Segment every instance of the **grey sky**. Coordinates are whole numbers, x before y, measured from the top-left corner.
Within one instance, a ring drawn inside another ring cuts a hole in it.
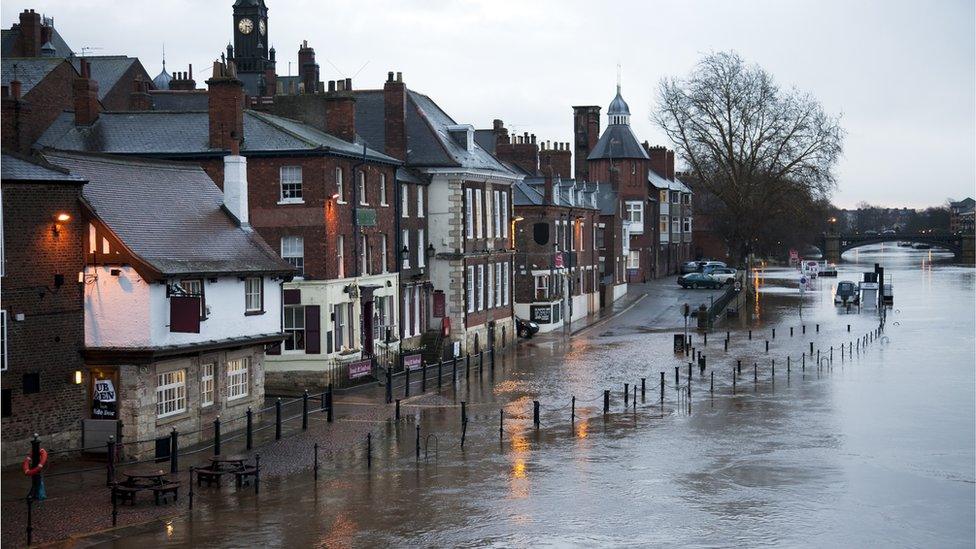
[[[459,121],[487,128],[498,117],[517,131],[530,131],[541,139],[572,141],[571,105],[607,105],[613,97],[617,62],[623,66],[623,91],[633,113],[632,123],[639,138],[667,145],[663,134],[648,121],[657,83],[662,76],[687,74],[703,52],[732,49],[771,72],[782,86],[794,86],[817,97],[830,112],[841,113],[848,135],[838,173],[837,204],[847,208],[863,200],[890,206],[928,206],[976,194],[976,48],[974,3],[968,0],[906,1],[641,1],[608,3],[571,0],[526,1],[522,0],[420,1],[392,0],[268,0],[270,44],[277,48],[279,74],[287,74],[302,38],[315,48],[323,80],[352,76],[356,88],[380,88],[388,70],[402,71],[409,87],[428,94]],[[211,63],[231,38],[231,1],[5,0],[1,10],[5,29],[26,6],[55,17],[57,29],[74,48],[97,47],[93,54],[124,53],[140,57],[150,74],[157,74],[164,41],[169,72],[192,64],[201,87]]]

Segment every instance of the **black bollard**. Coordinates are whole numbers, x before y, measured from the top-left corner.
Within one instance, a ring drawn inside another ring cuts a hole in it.
[[[727,353],[728,350],[728,347],[729,341],[727,338],[724,342],[724,349]]]
[[[504,433],[503,428],[504,410],[500,408],[499,413],[499,432],[500,438],[502,438]]]
[[[703,333],[703,346],[707,347],[707,331]]]
[[[660,374],[660,401],[663,405],[664,398],[665,378],[665,372],[661,371]]]
[[[792,327],[790,327],[790,337],[793,337],[794,333],[794,328]]]
[[[333,422],[334,416],[334,399],[333,386],[331,382],[327,387],[327,422]]]
[[[275,406],[275,440],[280,440],[282,432],[282,406],[280,397],[276,399]]]
[[[462,425],[467,422],[466,407],[466,401],[462,401],[461,404],[461,421]]]
[[[851,332],[851,326],[849,323],[847,326],[847,331],[850,332]]]
[[[314,480],[318,480],[318,472],[319,468],[318,461],[319,449],[319,445],[317,441],[313,445],[314,458],[313,459],[313,476]]]
[[[213,424],[214,428],[214,444],[213,448],[214,452],[214,455],[220,455],[221,451],[220,419],[219,414],[214,420]]]
[[[805,371],[805,354],[801,355],[801,370],[804,371]]]
[[[816,325],[816,332],[819,333],[819,330],[820,326],[818,322]]]
[[[400,405],[401,401],[400,399],[396,399],[395,402],[395,422],[399,422],[401,418],[400,409],[401,409]]]
[[[466,432],[467,422],[462,423],[462,430],[460,444],[460,448],[463,450],[466,438]]]
[[[624,383],[624,390],[623,392],[625,404],[625,408],[629,406],[629,385],[628,383]]]
[[[246,411],[246,449],[251,451],[253,444],[253,412],[249,406]]]
[[[679,374],[679,367],[677,366],[675,366],[675,382],[676,386],[680,385]]]
[[[422,365],[421,372],[422,370],[421,390],[422,394],[426,392],[427,372],[427,364],[425,360],[422,360]]]
[[[737,373],[741,375],[741,359],[739,360],[737,360],[737,369],[736,367]]]
[[[710,373],[710,393],[714,395],[714,371],[713,371],[711,372]]]
[[[802,331],[802,332],[800,333],[805,334],[805,325],[801,325]]]
[[[775,339],[776,335],[776,329],[774,328],[772,328],[772,335],[771,339]]]
[[[766,340],[765,343],[765,352],[768,353],[769,351],[769,340]]]
[[[692,379],[692,370],[693,364],[689,362],[687,366],[688,366],[688,382],[690,383]]]
[[[775,359],[772,359],[771,362],[771,377],[774,378],[775,378]]]
[[[471,358],[470,353],[468,353],[465,358],[466,364],[466,378],[469,379],[470,377],[470,366]]]
[[[571,422],[575,422],[575,408],[576,398],[574,394],[571,399]]]
[[[189,500],[188,504],[189,510],[193,510],[193,500],[194,496],[193,487],[194,483],[193,480],[194,470],[194,466],[190,466],[189,471],[189,491],[188,496]]]
[[[306,389],[303,394],[302,401],[302,431],[307,430],[308,426],[308,392]]]
[[[255,469],[254,484],[255,494],[259,494],[260,476],[261,469],[260,464],[260,452],[255,455]]]
[[[810,349],[810,354],[812,357],[814,350],[814,344],[812,341],[809,343]]]
[[[633,403],[634,409],[636,412],[637,402],[637,388],[636,384],[634,384],[633,389],[633,397],[632,401]]]
[[[456,384],[457,380],[457,366],[458,358],[455,356],[452,361],[452,384]]]
[[[730,339],[730,331],[727,331],[726,334],[726,338],[725,338],[726,340]]]
[[[110,435],[107,442],[107,486],[111,486],[115,481],[115,474],[116,448],[116,441],[114,435]],[[37,462],[32,460],[32,464]]]
[[[533,401],[533,420],[535,428],[539,430],[540,424],[540,406],[539,401],[535,400],[537,401]]]
[[[386,373],[385,401],[387,403],[391,403],[393,399],[392,372],[392,368],[387,368]],[[324,398],[321,403],[324,410]]]
[[[421,445],[420,441],[421,435],[421,429],[420,425],[417,425],[416,428],[415,451],[416,455],[416,460],[419,461]]]
[[[405,381],[404,388],[404,398],[408,398],[410,395],[410,368],[405,365],[404,372],[404,377]]]
[[[367,464],[367,468],[371,470],[371,433],[367,433],[366,448]]]
[[[437,384],[438,390],[440,390],[442,386],[442,373],[443,361],[439,361],[441,362],[438,362],[437,375]]]
[[[644,401],[646,397],[646,378],[641,377],[641,400]]]
[[[736,383],[737,375],[735,370],[733,370],[732,381],[732,390],[733,394],[735,394],[736,388]]]
[[[609,390],[605,390],[603,395],[604,399],[604,404],[603,408],[604,414],[609,413],[610,392]]]
[[[751,340],[752,340],[752,332],[751,328],[748,332],[748,339]]]
[[[832,363],[833,360],[833,352],[834,350],[832,346],[830,348],[830,352],[829,359]],[[843,353],[843,349],[841,352]]]
[[[758,381],[758,370],[757,363],[754,363],[754,382],[757,383]]]
[[[170,473],[173,474],[177,473],[178,469],[178,433],[174,426],[171,431],[170,436]]]
[[[790,372],[791,362],[791,357],[789,356],[787,356],[787,369],[788,373]]]

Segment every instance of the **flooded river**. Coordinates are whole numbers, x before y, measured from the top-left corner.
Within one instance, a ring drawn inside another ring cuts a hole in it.
[[[685,359],[671,354],[671,336],[684,326],[677,304],[696,294],[669,288],[664,296],[650,295],[626,312],[567,341],[538,339],[497,361],[495,372],[441,392],[446,408],[404,407],[409,419],[398,426],[378,425],[369,472],[359,448],[325,464],[318,484],[307,474],[262,482],[260,496],[247,491],[200,497],[192,516],[130,530],[111,543],[122,548],[165,544],[235,547],[528,546],[851,546],[972,547],[974,539],[974,382],[974,269],[953,265],[946,254],[888,246],[847,252],[837,279],[823,279],[800,297],[794,270],[768,269],[758,277],[759,299],[737,318],[716,326],[704,350],[708,366],[703,376],[694,369],[690,415],[687,409]],[[887,318],[886,337],[841,360],[839,348],[879,325],[876,311],[846,312],[833,304],[832,291],[838,280],[857,280],[877,262],[883,264],[895,287],[895,304]],[[624,411],[623,383],[638,383],[647,378],[647,397]],[[817,368],[808,353],[811,340],[826,358],[830,346],[836,347],[832,367]],[[417,421],[429,446],[428,461],[413,456]],[[460,412],[453,404],[466,400],[469,418],[464,449],[460,449]],[[532,426],[532,400],[541,402],[541,429]],[[664,411],[658,408],[660,371],[666,378]],[[611,389],[611,415],[602,414],[602,392]],[[732,371],[738,360],[744,364],[732,395]],[[577,421],[570,422],[570,396],[577,396]],[[654,299],[671,299],[676,304],[658,312]],[[499,408],[505,408],[504,433],[499,437]],[[732,332],[728,353],[722,347],[726,329]],[[682,366],[679,390],[674,381],[675,365]]]

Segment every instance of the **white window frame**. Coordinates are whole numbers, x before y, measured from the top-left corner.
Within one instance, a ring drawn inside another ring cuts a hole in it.
[[[386,182],[386,174],[380,173],[380,185],[379,189],[380,205],[383,206],[388,206],[387,197]]]
[[[402,229],[402,243],[403,245],[399,251],[402,255],[402,269],[406,270],[411,268],[410,258],[410,254],[409,229]],[[402,251],[406,248],[406,252]]]
[[[249,396],[249,377],[250,357],[239,357],[241,358],[227,360],[227,400],[231,401]]]
[[[477,293],[476,297],[477,301],[477,311],[483,311],[485,303],[484,304],[485,273],[485,265],[481,264],[477,266],[478,279],[477,277]]]
[[[672,233],[675,234],[679,234],[680,232],[681,225],[680,224],[680,218],[678,217],[672,217]]]
[[[504,285],[503,298],[503,306],[509,306],[510,284],[511,280],[510,263],[506,261],[503,265],[503,281]]]
[[[502,227],[501,206],[500,191],[496,190],[493,190],[494,210],[493,212],[494,216],[495,231],[493,236],[497,238],[502,237]]]
[[[690,217],[685,217],[683,220],[683,225],[682,229],[685,234],[687,234],[691,232],[691,221],[692,221]]]
[[[480,239],[484,238],[484,225],[482,216],[483,214],[483,203],[484,193],[483,189],[475,189],[475,228],[476,238]]]
[[[508,238],[510,221],[508,202],[508,191],[501,191],[502,226],[502,237]]]
[[[245,307],[245,312],[250,313],[263,312],[263,277],[246,277],[244,283]],[[252,307],[251,299],[256,295],[257,297],[257,307]],[[254,289],[251,285],[257,280],[257,291],[255,294]]]
[[[474,238],[474,214],[473,212],[474,208],[473,188],[465,188],[465,194],[466,236],[469,240]]]
[[[495,280],[495,272],[493,264],[489,263],[487,266],[487,298],[486,300],[487,304],[486,308],[489,309],[493,308],[494,304]]]
[[[468,266],[466,275],[467,285],[467,312],[471,313],[475,311],[475,274],[474,266]]]
[[[381,235],[381,243],[382,265],[381,272],[385,273],[389,272],[388,267],[388,237],[385,233]]]
[[[303,203],[302,166],[289,165],[279,167],[279,204],[298,203]]]
[[[282,353],[287,354],[303,354],[307,345],[306,338],[305,313],[305,309],[304,305],[287,305],[283,307],[283,321],[282,323],[283,331],[290,336],[282,343],[281,348]],[[293,332],[298,332],[302,332],[302,347],[293,346],[292,350],[287,348],[286,342],[290,339],[294,340]],[[297,325],[296,320],[300,322],[301,326]],[[289,328],[289,320],[293,323]]]
[[[492,238],[494,233],[492,203],[492,191],[486,189],[484,192],[484,210],[485,238]]]
[[[640,269],[640,249],[630,249],[627,258],[627,269]]]
[[[418,252],[417,257],[417,263],[419,268],[424,268],[426,265],[426,261],[425,230],[421,228],[417,230],[417,248]]]
[[[367,184],[365,171],[359,171],[357,178],[357,182],[359,191],[359,205],[365,206],[369,205],[368,201],[367,190]]]
[[[403,182],[400,186],[401,192],[401,218],[409,218],[409,185]]]
[[[206,362],[201,364],[200,369],[201,374],[200,383],[200,395],[201,407],[208,407],[213,405],[216,391],[215,376],[216,362]]]
[[[370,275],[371,261],[368,236],[365,234],[360,234],[360,255],[359,259],[360,263],[360,274],[365,275]]]
[[[630,227],[629,231],[633,234],[642,234],[644,231],[644,205],[643,201],[626,201],[625,204],[626,218],[630,223]]]
[[[494,298],[494,303],[495,307],[502,306],[503,272],[503,263],[496,263],[495,266],[496,276],[495,274],[496,282]]]
[[[337,235],[337,256],[338,264],[337,277],[340,279],[345,278],[344,257],[344,235]]]
[[[335,174],[336,185],[338,197],[337,199],[337,203],[342,204],[346,203],[345,199],[344,190],[344,182],[343,178],[344,176],[343,171],[341,167],[336,167]]]
[[[299,270],[298,278],[304,277],[304,244],[303,237],[299,235],[286,235],[281,238],[280,248],[281,250],[281,257],[286,261],[291,264]]]
[[[420,285],[415,285],[413,295],[414,325],[413,337],[421,334],[421,301],[422,297]]]
[[[186,386],[186,369],[178,369],[157,374],[156,400],[157,418],[164,418],[184,413],[187,409]]]
[[[544,299],[548,299],[550,295],[549,292],[549,275],[537,275],[533,278],[535,279],[534,292],[534,301],[538,301]]]
[[[417,185],[417,217],[421,218],[425,217],[424,197],[425,193],[424,187],[421,185]]]

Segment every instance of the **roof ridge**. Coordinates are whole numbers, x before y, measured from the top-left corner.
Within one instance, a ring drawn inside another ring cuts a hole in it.
[[[324,148],[321,143],[316,143],[308,139],[289,129],[284,127],[280,124],[268,119],[269,118],[284,118],[250,109],[246,109],[244,113],[257,117],[258,120],[303,142],[314,147],[320,148]],[[318,131],[316,128],[298,121],[294,123],[302,124],[314,130]]]
[[[203,170],[199,165],[167,160],[163,160],[140,157],[121,156],[116,154],[89,152],[68,151],[57,149],[46,149],[41,152],[45,159],[49,156],[57,158],[68,158],[108,164],[123,165],[147,165],[164,169],[189,172],[202,172]]]

